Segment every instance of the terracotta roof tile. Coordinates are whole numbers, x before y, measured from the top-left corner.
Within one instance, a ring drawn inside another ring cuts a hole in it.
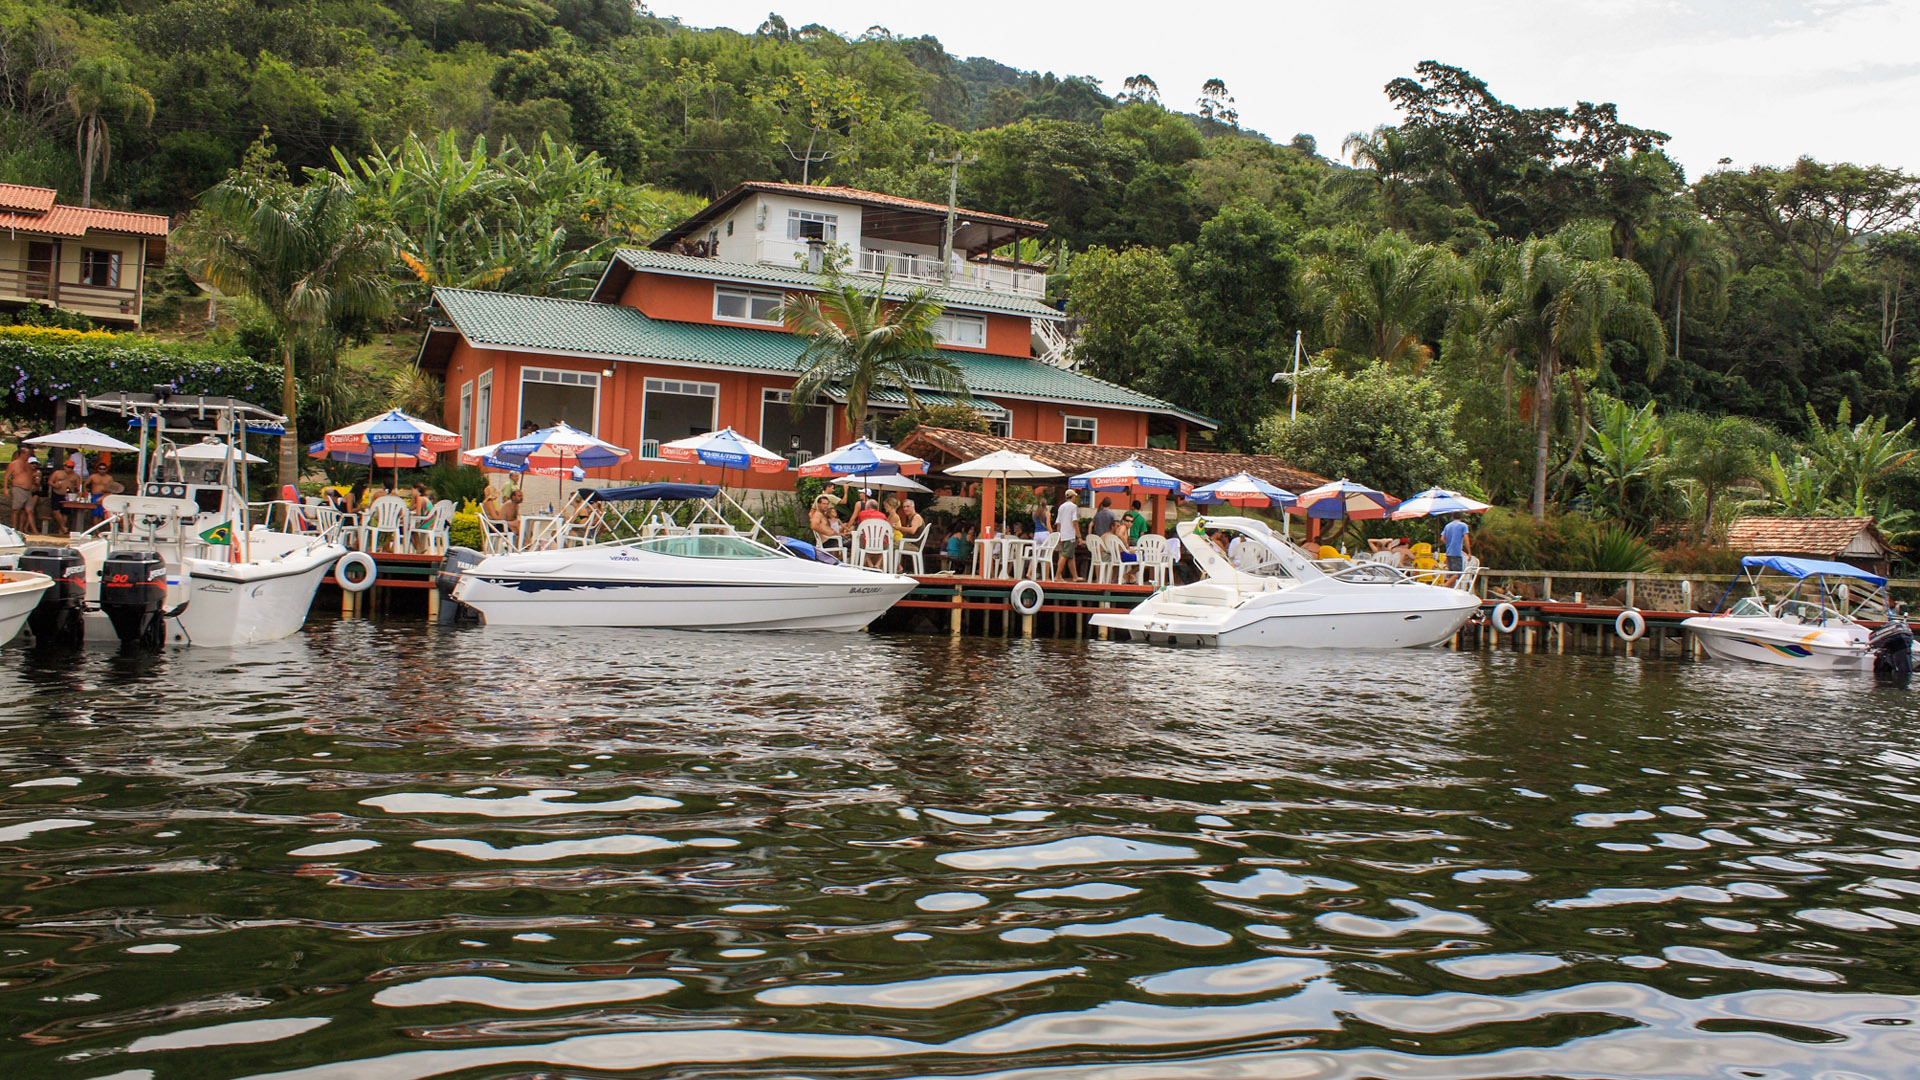
[[[13,230],[65,237],[81,237],[90,230],[156,237],[166,237],[170,221],[165,215],[54,205],[43,214],[0,212],[0,230]]]
[[[1727,546],[1736,551],[1753,554],[1781,554],[1834,557],[1842,553],[1862,531],[1874,529],[1873,517],[1827,517],[1801,518],[1748,516],[1739,519],[1728,529]]]
[[[922,426],[902,441],[901,449],[931,458],[937,472],[943,458],[952,464],[1004,449],[1022,453],[1071,475],[1119,462],[1130,455],[1179,479],[1196,484],[1208,483],[1244,471],[1296,494],[1326,483],[1328,479],[1296,468],[1273,456],[1055,443],[1003,437]]]
[[[21,212],[35,214],[45,214],[53,205],[57,194],[55,189],[0,183],[0,211]]]

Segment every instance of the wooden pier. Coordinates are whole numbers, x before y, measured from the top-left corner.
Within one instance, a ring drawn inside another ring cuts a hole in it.
[[[1011,594],[1016,583],[1010,580],[950,575],[916,576],[920,584],[875,623],[875,629],[930,629],[942,628],[954,635],[998,636],[1107,637],[1107,629],[1088,625],[1087,617],[1104,610],[1129,610],[1155,592],[1155,586],[1042,580],[1043,601],[1033,614],[1021,614],[1012,607]]]
[[[371,553],[376,569],[374,585],[358,593],[339,587],[341,617],[391,611],[396,590],[417,593],[424,590],[426,614],[438,618],[441,599],[437,586],[437,574],[445,556],[432,554],[381,552]],[[322,585],[338,587],[340,582],[330,573],[322,579]]]

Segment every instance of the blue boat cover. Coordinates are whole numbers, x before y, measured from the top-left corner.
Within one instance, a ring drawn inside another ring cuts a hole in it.
[[[1742,567],[1770,569],[1800,579],[1819,576],[1852,578],[1867,581],[1880,586],[1885,586],[1887,579],[1846,563],[1781,556],[1747,556],[1742,559]]]
[[[840,560],[831,554],[820,550],[813,544],[790,537],[783,535],[776,537],[781,547],[803,558],[832,565],[840,565]]]
[[[645,484],[591,489],[587,500],[600,502],[665,500],[670,501],[680,501],[711,498],[718,494],[719,486],[713,485],[662,482]]]

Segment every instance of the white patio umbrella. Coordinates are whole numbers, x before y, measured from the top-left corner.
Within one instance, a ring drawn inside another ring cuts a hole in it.
[[[1062,471],[1040,462],[1028,455],[1010,450],[1001,450],[942,470],[946,475],[968,478],[998,478],[1001,482],[1001,531],[1005,532],[1005,481],[1012,479],[1041,479],[1065,476]]]
[[[832,477],[828,483],[865,489],[883,489],[925,493],[931,493],[931,489],[907,477],[898,475],[864,475],[849,474]]]
[[[24,440],[25,445],[42,446],[100,452],[138,452],[139,448],[86,426],[82,426]]]

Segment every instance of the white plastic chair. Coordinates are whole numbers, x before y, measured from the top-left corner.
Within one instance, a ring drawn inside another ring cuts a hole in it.
[[[361,550],[371,553],[380,551],[380,536],[391,536],[393,549],[398,549],[401,545],[403,536],[410,527],[408,510],[405,501],[398,496],[388,495],[376,499],[366,513],[361,529]]]
[[[928,532],[924,528],[919,535],[902,539],[895,547],[896,566],[910,563],[912,567],[912,574],[924,575],[924,547]]]
[[[428,554],[446,554],[450,522],[455,510],[452,500],[440,500],[432,505],[427,512],[415,518],[407,534],[407,544],[411,549],[417,541],[424,541],[424,546],[419,549]]]
[[[1146,532],[1135,544],[1141,570],[1141,582],[1146,584],[1149,577],[1153,584],[1163,588],[1169,582],[1174,561],[1172,547],[1165,536]]]
[[[1051,580],[1055,578],[1054,563],[1060,540],[1060,534],[1056,532],[1048,532],[1043,540],[1034,542],[1024,568],[1024,577],[1033,580]]]
[[[893,543],[893,529],[889,523],[880,519],[869,519],[856,526],[853,539],[852,561],[855,565],[867,567],[867,556],[879,556],[879,564],[877,568],[887,573],[895,572],[896,559]]]
[[[483,553],[487,555],[513,553],[517,548],[517,535],[511,523],[482,515],[481,520],[483,535]]]
[[[1087,542],[1090,558],[1088,572],[1088,579],[1091,583],[1118,584],[1121,575],[1120,541],[1110,534],[1098,534],[1088,538]]]

